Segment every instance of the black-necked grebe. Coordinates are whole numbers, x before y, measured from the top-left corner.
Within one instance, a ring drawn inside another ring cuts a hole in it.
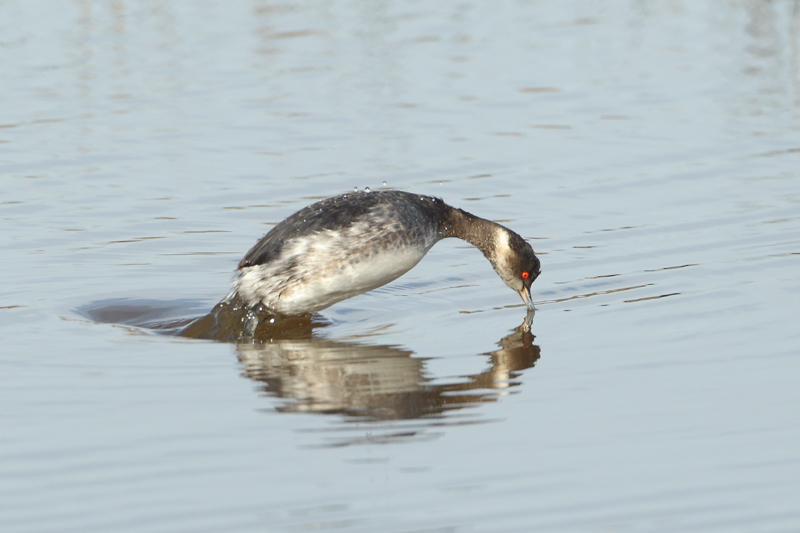
[[[463,239],[478,248],[490,262],[504,283],[520,294],[528,309],[534,309],[529,289],[541,270],[540,262],[530,245],[520,236],[507,228],[448,205],[442,199],[400,191],[367,191],[345,194],[319,201],[286,218],[259,240],[240,262],[234,289],[226,300],[238,299],[250,307],[262,305],[272,313],[291,316],[315,313],[343,300],[389,283],[414,267],[439,240],[450,237]]]

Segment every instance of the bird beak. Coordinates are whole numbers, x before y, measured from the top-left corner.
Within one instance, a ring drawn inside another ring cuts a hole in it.
[[[519,293],[525,304],[529,310],[534,310],[534,307],[529,288],[524,286],[523,289],[519,291]]]

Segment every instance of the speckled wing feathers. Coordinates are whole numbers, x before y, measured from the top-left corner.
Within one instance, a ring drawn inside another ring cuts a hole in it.
[[[383,204],[388,208],[375,211],[384,213],[387,224],[393,217],[416,216],[424,216],[433,222],[441,217],[441,210],[434,209],[434,204],[443,203],[441,199],[422,196],[400,191],[377,191],[371,193],[361,192],[345,194],[323,200],[309,206],[288,217],[264,236],[247,252],[238,265],[238,269],[264,264],[278,258],[286,242],[299,237],[311,235],[328,230],[344,231],[358,221],[364,221],[367,214],[377,206]],[[412,209],[404,209],[405,205]]]

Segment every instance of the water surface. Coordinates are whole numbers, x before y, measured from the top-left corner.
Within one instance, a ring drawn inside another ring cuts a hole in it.
[[[305,5],[252,0],[232,2],[4,2],[0,7],[0,413],[0,528],[4,531],[795,531],[800,529],[800,419],[798,299],[800,292],[800,18],[799,2],[553,2],[478,3],[322,2]],[[529,335],[517,329],[526,314],[518,296],[504,286],[478,251],[456,240],[439,243],[419,266],[392,284],[324,310],[302,337],[263,344],[234,344],[173,337],[140,327],[143,312],[156,321],[199,316],[225,296],[236,262],[271,226],[317,198],[384,186],[428,194],[510,227],[531,241],[544,265],[533,290],[538,309]]]

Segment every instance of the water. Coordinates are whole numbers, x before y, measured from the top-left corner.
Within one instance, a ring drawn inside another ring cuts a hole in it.
[[[4,2],[0,8],[0,339],[0,528],[4,531],[797,531],[800,527],[799,334],[796,303],[800,288],[800,13],[798,2],[608,2],[425,3],[123,2]],[[502,222],[531,240],[544,265],[533,289],[538,308],[529,339],[515,329],[525,317],[520,299],[502,284],[480,253],[461,242],[440,242],[419,266],[389,286],[338,304],[316,317],[311,337],[254,346],[176,338],[133,327],[131,315],[157,320],[201,315],[224,296],[237,261],[271,225],[316,199],[354,189],[393,187],[433,195],[481,216]],[[102,310],[128,311],[108,324],[86,317]]]

